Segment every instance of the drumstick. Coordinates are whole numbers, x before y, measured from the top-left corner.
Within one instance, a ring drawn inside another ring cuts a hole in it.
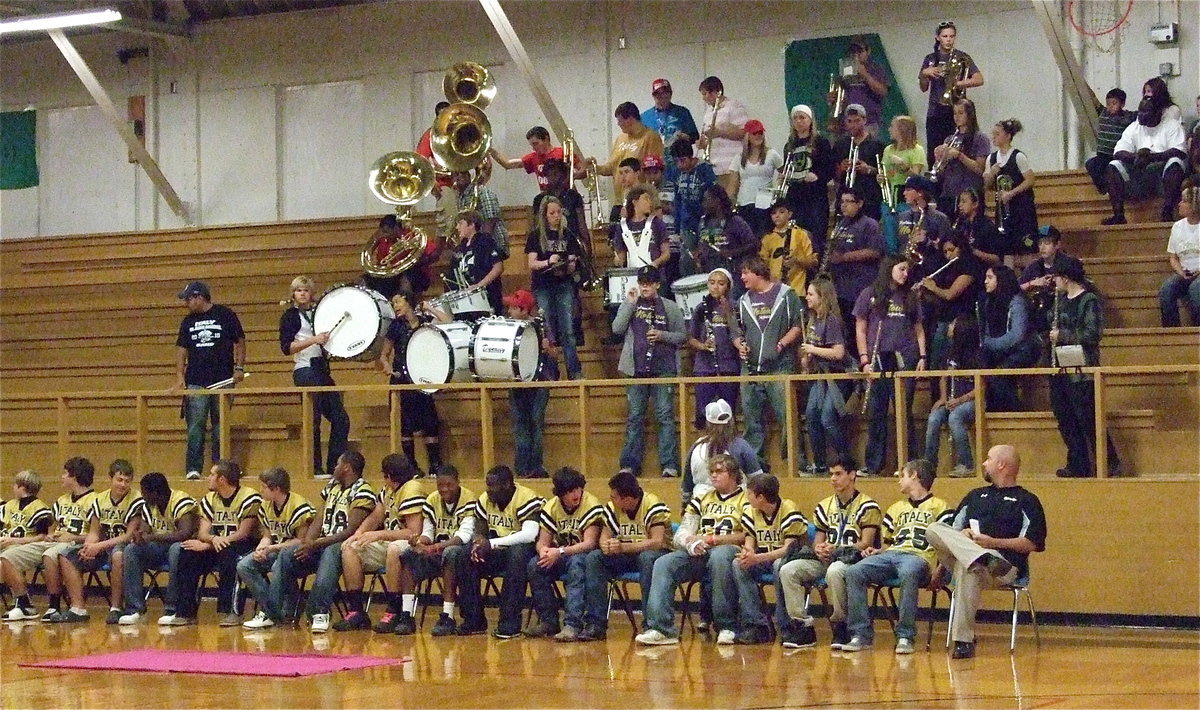
[[[235,383],[235,379],[233,377],[220,381],[207,386],[206,389],[212,390],[225,388]],[[243,379],[244,379],[250,376],[250,372],[243,372]]]

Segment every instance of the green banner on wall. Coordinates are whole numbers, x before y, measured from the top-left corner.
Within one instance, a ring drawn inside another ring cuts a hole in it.
[[[882,135],[876,137],[885,144],[890,142],[886,130],[893,117],[910,113],[878,35],[873,34],[816,38],[789,42],[785,52],[785,97],[788,109],[797,104],[807,104],[813,109],[817,125],[824,129],[829,118],[830,108],[826,100],[828,93],[830,74],[836,74],[841,60],[849,55],[849,45],[851,40],[857,37],[865,38],[871,49],[871,60],[883,68],[890,81],[890,88],[883,102]]]
[[[36,110],[21,111],[0,113],[0,189],[23,189],[38,186],[39,180],[36,153]]]

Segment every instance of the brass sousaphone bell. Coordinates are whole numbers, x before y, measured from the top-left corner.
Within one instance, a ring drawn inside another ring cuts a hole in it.
[[[374,162],[369,171],[368,186],[374,196],[384,203],[396,206],[397,230],[396,234],[376,233],[368,243],[361,256],[362,267],[366,273],[379,277],[395,276],[413,267],[424,253],[429,238],[422,229],[409,223],[412,207],[432,191],[435,178],[433,165],[424,156],[408,151],[395,151],[383,155]]]
[[[470,209],[477,209],[476,186],[487,181],[491,166],[489,155],[492,143],[492,128],[483,110],[496,98],[497,90],[494,79],[486,67],[474,62],[463,62],[453,66],[443,78],[444,95],[452,104],[439,113],[430,130],[431,150],[436,169],[446,172],[475,172],[471,182],[468,203]]]

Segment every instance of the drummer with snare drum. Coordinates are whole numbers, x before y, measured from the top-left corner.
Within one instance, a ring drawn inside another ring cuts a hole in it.
[[[503,271],[503,259],[494,239],[482,231],[483,219],[477,211],[467,210],[459,213],[456,219],[457,242],[453,249],[449,272],[445,278],[450,291],[474,290],[486,293],[487,310],[455,311],[454,320],[470,321],[503,311],[501,279]]]

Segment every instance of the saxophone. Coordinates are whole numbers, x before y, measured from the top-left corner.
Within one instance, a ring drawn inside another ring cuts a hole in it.
[[[792,235],[796,225],[795,220],[790,220],[785,227],[785,233],[783,251],[783,259],[781,267],[781,282],[788,284],[791,270],[791,263]]]
[[[829,263],[830,257],[834,249],[835,242],[840,239],[844,239],[848,231],[840,220],[829,236],[821,262],[816,275],[821,276],[829,277]]]

